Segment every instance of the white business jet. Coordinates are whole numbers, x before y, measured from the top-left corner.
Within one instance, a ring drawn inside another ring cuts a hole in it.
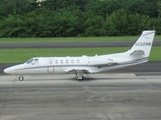
[[[32,58],[26,62],[22,64],[16,65],[5,69],[4,72],[8,74],[19,75],[20,75],[18,80],[23,81],[24,79],[23,75],[29,75],[50,74],[74,74],[76,75],[78,80],[82,80],[84,79],[83,74],[88,74],[104,72],[111,70],[125,67],[139,64],[147,62],[151,49],[155,33],[155,30],[150,30],[146,31],[143,31],[141,35],[131,48],[131,49],[127,51],[122,53],[110,54],[103,55],[97,56],[99,55],[91,56],[86,56],[84,55],[80,57],[68,57],[70,56],[64,57],[38,57]]]

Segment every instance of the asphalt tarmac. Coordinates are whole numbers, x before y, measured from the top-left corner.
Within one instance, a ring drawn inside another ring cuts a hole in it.
[[[5,75],[0,75],[0,120],[161,120],[161,76],[137,76],[133,74],[129,73],[118,74],[105,74],[93,74],[89,76],[85,76],[86,79],[82,81],[78,81],[74,75],[63,75],[41,76],[25,76],[25,81],[18,81],[17,76]]]
[[[0,64],[0,120],[160,120],[161,118],[161,61],[155,62],[150,62],[138,65],[112,71],[102,74],[93,74],[89,76],[85,76],[85,81],[78,81],[74,75],[63,75],[41,76],[25,76],[25,81],[18,81],[17,78],[18,76],[5,75],[3,72],[4,68],[14,65],[15,64]],[[115,47],[130,46],[135,42],[115,43],[88,43],[84,42],[79,44],[77,43],[54,43],[24,44],[23,43],[19,44],[0,44],[0,48],[41,48],[52,47],[50,48],[66,47]],[[153,46],[160,46],[161,42],[154,42]]]

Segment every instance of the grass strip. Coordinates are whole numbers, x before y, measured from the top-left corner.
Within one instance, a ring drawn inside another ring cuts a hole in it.
[[[128,47],[111,47],[109,48],[57,48],[59,49],[50,48],[36,49],[38,48],[32,49],[0,49],[0,63],[22,63],[33,57],[53,57],[58,56],[56,57],[63,56],[79,56],[83,55],[94,56],[96,54],[100,55],[107,54],[123,52],[128,50],[130,48]],[[149,60],[152,61],[161,61],[161,55],[160,57],[161,47],[152,47],[151,55],[150,56]]]
[[[98,42],[114,41],[134,41],[139,37],[137,36],[118,36],[114,37],[68,37],[64,38],[66,37],[60,38],[0,38],[0,43],[24,43],[39,42],[96,42],[100,41]],[[161,36],[155,36],[155,40],[161,40]]]

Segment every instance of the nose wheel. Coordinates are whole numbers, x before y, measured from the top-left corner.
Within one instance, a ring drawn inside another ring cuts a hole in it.
[[[23,81],[24,79],[24,77],[23,76],[19,76],[18,80],[19,78],[19,81]]]

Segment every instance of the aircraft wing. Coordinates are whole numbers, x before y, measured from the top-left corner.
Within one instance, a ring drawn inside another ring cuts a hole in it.
[[[91,66],[100,67],[106,67],[116,65],[118,65],[118,62],[109,62],[105,64],[99,64],[93,65]]]
[[[116,65],[119,63],[112,61],[114,62],[108,62],[108,64],[101,64],[95,65],[91,65],[91,67],[72,67],[64,70],[65,72],[70,73],[75,73],[75,74],[79,73],[83,73],[87,74],[91,73],[95,73],[98,71],[92,68],[94,67],[98,68],[111,66]]]
[[[69,73],[73,73],[78,74],[76,73],[81,73],[81,72],[86,74],[90,73],[94,73],[94,71],[93,71],[88,68],[75,67],[75,68],[66,69],[65,72]]]

